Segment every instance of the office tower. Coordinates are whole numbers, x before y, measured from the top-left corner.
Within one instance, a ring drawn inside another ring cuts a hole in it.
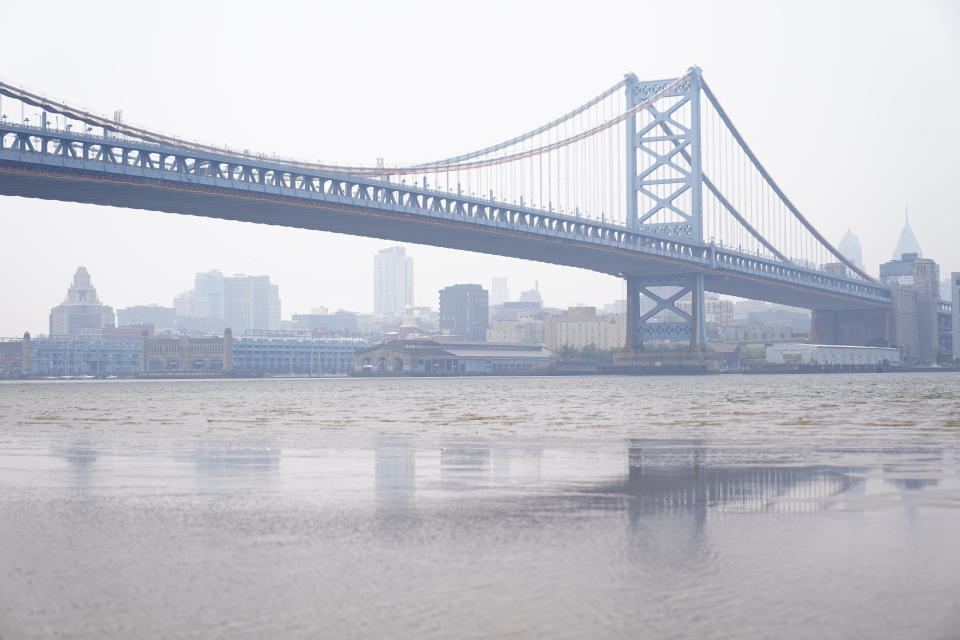
[[[521,293],[520,300],[522,302],[529,302],[538,304],[538,308],[542,307],[542,297],[539,291],[539,285],[538,281],[535,281],[535,288],[530,290],[524,291]]]
[[[195,278],[195,285],[192,299],[193,311],[191,315],[217,321],[225,320],[225,279],[220,271],[212,270],[204,273],[196,273]]]
[[[404,248],[397,246],[379,251],[374,257],[374,313],[378,315],[398,317],[403,315],[405,307],[413,304],[414,296],[413,273],[413,261],[411,257],[407,257]]]
[[[117,310],[118,327],[128,327],[145,324],[153,325],[156,330],[175,328],[176,323],[176,313],[174,307],[164,307],[154,304],[149,305],[137,305]]]
[[[236,336],[250,330],[279,330],[281,311],[278,285],[271,283],[268,275],[250,276],[246,275],[224,276],[218,270],[195,274],[195,289],[178,295],[173,301],[179,325],[190,326],[199,331],[220,332],[228,326]]]
[[[493,277],[491,281],[491,285],[489,301],[491,307],[501,305],[509,300],[509,292],[507,278],[503,277]]]
[[[225,326],[230,327],[236,336],[250,330],[280,330],[280,303],[278,285],[270,283],[269,276],[256,276],[236,275],[223,278],[224,290],[223,298]]]
[[[863,269],[862,252],[861,246],[858,237],[848,229],[846,233],[841,240],[838,246],[838,251],[860,268]]]
[[[478,342],[485,342],[488,323],[488,292],[477,284],[462,284],[446,287],[440,291],[440,329],[460,337],[464,340]]]

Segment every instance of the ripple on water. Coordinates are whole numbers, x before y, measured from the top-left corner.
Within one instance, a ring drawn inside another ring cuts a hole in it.
[[[957,376],[879,375],[488,379],[481,394],[474,379],[149,382],[130,384],[0,386],[0,506],[4,532],[0,539],[0,636],[265,637],[359,636],[378,637],[953,637],[957,626],[955,594],[960,591],[960,415]]]

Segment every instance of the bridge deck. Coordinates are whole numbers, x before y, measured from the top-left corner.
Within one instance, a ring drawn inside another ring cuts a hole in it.
[[[87,203],[326,231],[486,253],[581,268],[616,276],[703,273],[705,290],[815,309],[864,309],[890,306],[889,289],[881,285],[853,280],[708,245],[698,245],[598,221],[478,198],[389,183],[377,178],[344,175],[306,169],[242,155],[231,157],[141,142],[6,124],[0,131],[0,194]]]

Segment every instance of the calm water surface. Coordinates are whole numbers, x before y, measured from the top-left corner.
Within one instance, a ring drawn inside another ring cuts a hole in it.
[[[777,376],[141,381],[0,383],[0,638],[517,637],[960,638],[960,374],[853,374]]]

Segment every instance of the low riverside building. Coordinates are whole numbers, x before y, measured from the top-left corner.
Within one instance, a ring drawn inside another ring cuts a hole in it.
[[[30,374],[31,358],[31,341],[29,331],[20,339],[8,339],[0,338],[0,377],[18,377]]]
[[[807,344],[774,344],[766,348],[766,360],[771,363],[778,364],[813,365],[844,367],[862,367],[901,366],[901,354],[899,348],[831,345]]]
[[[31,338],[28,332],[22,339],[0,338],[0,377],[19,377],[132,376],[155,377],[294,375],[348,374],[355,370],[355,351],[371,345],[367,340],[356,338],[329,338],[307,333],[268,331],[247,332],[236,338],[227,328],[222,336],[205,336],[201,337],[169,335],[154,336],[151,325],[132,328],[106,328],[80,335]]]
[[[359,338],[334,338],[317,336],[307,332],[263,331],[249,331],[233,339],[233,363],[235,372],[254,375],[271,374],[304,375],[308,376],[326,374],[346,374],[352,372],[355,366],[354,354],[357,350],[369,346],[370,342]]]
[[[355,357],[355,366],[358,371],[370,374],[470,375],[533,371],[544,369],[550,364],[551,352],[540,345],[473,343],[442,343],[424,340],[398,340],[358,351]]]
[[[224,337],[152,337],[145,335],[141,338],[141,361],[140,374],[148,376],[219,375],[231,373],[233,366],[233,358],[232,354],[233,340],[230,328],[224,330]]]
[[[42,377],[83,376],[103,377],[108,376],[125,376],[134,375],[139,371],[141,344],[140,339],[123,336],[111,336],[99,334],[40,337],[30,341],[30,375]]]

